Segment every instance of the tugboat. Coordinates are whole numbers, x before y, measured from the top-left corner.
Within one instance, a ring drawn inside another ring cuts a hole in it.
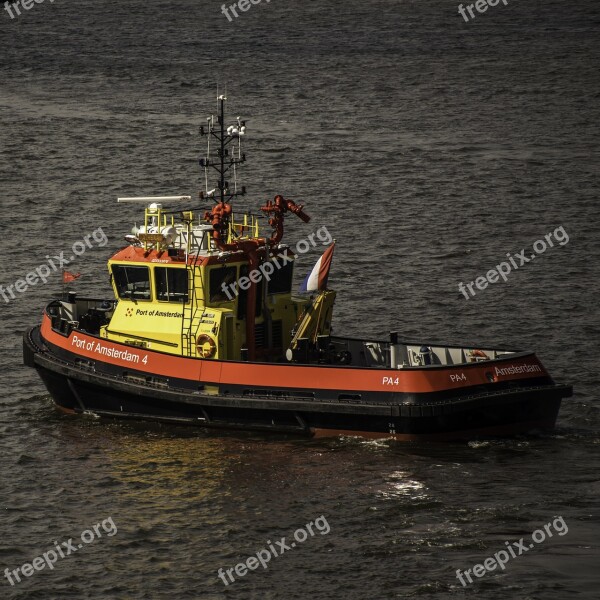
[[[291,294],[295,254],[283,241],[285,217],[292,214],[309,223],[304,206],[280,195],[260,207],[260,213],[235,213],[231,202],[247,190],[238,186],[237,172],[246,159],[241,147],[247,126],[239,118],[226,127],[224,95],[218,97],[218,111],[199,132],[208,138],[207,153],[199,162],[206,176],[206,190],[200,193],[200,202],[211,202],[211,210],[192,206],[192,196],[119,198],[119,202],[145,203],[144,224],[125,237],[128,244],[110,258],[108,265],[114,298],[82,298],[72,291],[47,303],[41,323],[24,334],[24,364],[36,369],[58,408],[69,414],[90,414],[110,418],[147,419],[205,427],[293,433],[308,436],[352,435],[438,441],[516,434],[554,428],[562,398],[572,396],[572,386],[555,383],[533,352],[484,348],[474,345],[452,346],[401,340],[394,331],[387,340],[357,339],[333,335],[331,326],[335,292],[326,286],[334,245],[330,246],[302,285],[310,297]],[[209,172],[219,174],[216,188],[209,190]],[[260,218],[267,220],[270,231],[261,233]]]

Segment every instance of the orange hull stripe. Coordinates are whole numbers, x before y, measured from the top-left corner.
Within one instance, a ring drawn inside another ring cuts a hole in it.
[[[500,381],[515,380],[549,375],[534,354],[493,364],[479,363],[457,367],[411,370],[396,370],[280,365],[282,364],[247,363],[187,358],[142,349],[110,341],[78,332],[71,332],[69,339],[53,331],[49,317],[45,313],[41,331],[44,339],[54,345],[83,357],[156,375],[224,385],[241,385],[258,388],[268,387],[302,389],[348,390],[356,391],[424,393],[456,389],[490,383],[485,372],[491,372]],[[530,371],[507,373],[510,368],[514,371],[526,365]],[[117,353],[127,353],[124,358]]]

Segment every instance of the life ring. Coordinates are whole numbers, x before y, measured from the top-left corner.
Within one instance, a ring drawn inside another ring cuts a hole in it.
[[[476,362],[478,358],[489,360],[489,357],[486,353],[479,349],[474,349],[469,353],[470,359],[471,357],[471,362]]]
[[[202,334],[197,337],[196,344],[198,355],[202,358],[211,358],[215,355],[217,348],[215,341],[210,336],[205,334]]]

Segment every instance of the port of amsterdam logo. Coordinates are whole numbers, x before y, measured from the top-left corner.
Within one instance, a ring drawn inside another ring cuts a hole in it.
[[[126,317],[130,317],[133,316],[133,308],[127,308],[126,313]]]

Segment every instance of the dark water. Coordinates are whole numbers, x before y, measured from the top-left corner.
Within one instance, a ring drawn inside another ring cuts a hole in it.
[[[457,13],[457,3],[446,1],[262,1],[229,24],[216,1],[183,0],[107,1],[46,0],[14,19],[0,13],[0,168],[3,270],[0,281],[8,285],[101,226],[110,238],[106,248],[93,247],[71,267],[85,275],[75,286],[83,293],[108,294],[105,263],[139,215],[133,206],[116,206],[117,195],[193,193],[199,188],[197,126],[215,106],[216,88],[227,89],[232,113],[248,118],[246,183],[254,206],[279,192],[306,203],[313,224],[289,221],[288,240],[295,241],[325,224],[338,241],[330,284],[338,291],[336,332],[380,336],[395,328],[406,338],[536,349],[555,378],[575,384],[575,397],[564,402],[555,434],[444,446],[340,439],[317,441],[206,433],[200,430],[74,420],[57,415],[35,374],[21,366],[19,333],[38,320],[45,300],[61,289],[58,275],[7,303],[1,300],[0,501],[1,519],[0,570],[16,568],[111,516],[118,529],[11,588],[2,576],[0,597],[13,599],[114,598],[507,598],[556,600],[598,597],[600,556],[599,313],[600,252],[598,248],[600,7],[596,0],[501,3],[467,24]],[[467,301],[457,289],[561,226],[570,238]],[[331,527],[226,587],[217,574],[321,516]],[[568,528],[464,588],[454,575],[468,569],[561,516]],[[309,270],[318,250],[301,261],[299,271]]]

